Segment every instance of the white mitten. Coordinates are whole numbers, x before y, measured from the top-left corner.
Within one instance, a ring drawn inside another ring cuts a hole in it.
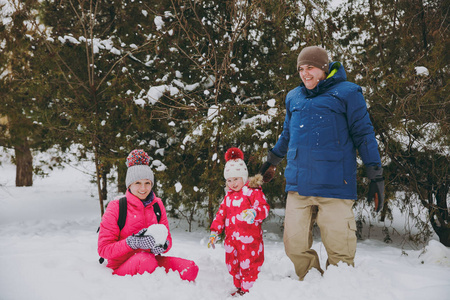
[[[162,224],[155,224],[148,227],[146,234],[154,237],[156,246],[160,246],[164,245],[167,239],[168,235],[168,230],[166,226]]]

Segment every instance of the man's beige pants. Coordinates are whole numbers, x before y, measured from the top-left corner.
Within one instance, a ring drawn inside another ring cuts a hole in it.
[[[356,235],[356,224],[352,208],[354,201],[345,199],[327,198],[317,197],[311,196],[307,197],[299,195],[297,192],[289,192],[287,199],[285,217],[284,240],[285,250],[287,255],[293,263],[297,274],[302,281],[311,268],[316,268],[322,273],[317,252],[311,248],[313,243],[313,237],[312,233],[314,222],[319,225],[322,241],[328,255],[326,266],[331,264],[334,265],[341,261],[353,266],[357,240]]]

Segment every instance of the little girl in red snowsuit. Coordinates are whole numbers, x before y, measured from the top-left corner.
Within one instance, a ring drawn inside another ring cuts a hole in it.
[[[120,230],[118,225],[119,209],[119,200],[114,200],[109,203],[106,211],[102,218],[98,239],[98,252],[100,256],[108,260],[107,266],[113,270],[113,274],[120,276],[142,274],[146,272],[151,273],[158,267],[163,267],[167,272],[170,270],[179,272],[181,279],[194,282],[198,273],[198,266],[192,261],[181,258],[160,255],[169,251],[172,246],[172,240],[165,208],[160,198],[156,197],[152,189],[154,182],[154,176],[149,164],[150,157],[142,150],[132,150],[127,159],[127,170],[126,181],[127,215],[124,227]],[[159,205],[161,217],[159,223],[153,205]]]
[[[269,208],[261,188],[262,176],[258,175],[252,178],[247,183],[248,173],[246,165],[243,160],[244,156],[241,150],[237,148],[230,148],[225,155],[226,165],[224,171],[224,176],[226,180],[228,191],[218,210],[210,228],[211,232],[208,245],[214,248],[214,244],[217,240],[218,234],[225,230],[224,248],[226,253],[226,263],[229,272],[233,277],[234,285],[238,290],[231,295],[240,294],[246,294],[253,285],[257,278],[264,260],[264,249],[262,231],[261,225],[264,219],[268,216]]]

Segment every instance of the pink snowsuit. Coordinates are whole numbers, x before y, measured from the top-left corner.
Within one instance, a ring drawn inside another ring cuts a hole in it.
[[[172,240],[165,208],[160,198],[154,196],[154,200],[149,205],[145,206],[142,201],[127,190],[126,194],[127,200],[127,217],[125,225],[121,231],[117,223],[119,215],[119,200],[113,200],[108,204],[107,209],[102,218],[98,239],[98,252],[100,256],[108,260],[107,268],[108,267],[114,270],[113,274],[122,275],[131,275],[142,274],[145,272],[151,273],[158,267],[164,267],[167,272],[171,270],[180,272],[180,276],[183,280],[194,281],[198,273],[198,266],[192,261],[180,258],[155,255],[148,250],[140,249],[135,250],[128,246],[126,242],[126,238],[153,224],[157,224],[157,218],[154,212],[153,205],[159,204],[161,212],[161,218],[159,223],[165,225],[169,231],[167,239],[170,244],[164,254],[169,251],[172,245]]]
[[[269,208],[261,188],[250,188],[247,183],[240,191],[229,190],[221,204],[214,220],[210,228],[212,232],[220,233],[225,229],[225,236],[224,245],[226,262],[229,272],[233,277],[234,285],[246,293],[253,285],[257,278],[264,260],[264,249],[262,231],[261,225],[264,219],[268,216]],[[240,214],[243,210],[253,208],[256,212],[255,223],[249,224],[243,220]]]

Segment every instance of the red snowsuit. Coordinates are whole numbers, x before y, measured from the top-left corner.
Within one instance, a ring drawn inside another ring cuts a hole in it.
[[[180,272],[180,276],[183,280],[194,281],[198,272],[198,267],[194,262],[185,259],[158,255],[156,256],[148,250],[140,249],[135,250],[128,246],[125,239],[130,235],[138,233],[142,229],[158,223],[153,207],[158,202],[161,212],[161,218],[159,224],[164,224],[168,229],[168,238],[169,245],[165,253],[169,251],[172,245],[172,240],[165,208],[160,198],[154,196],[153,201],[145,207],[142,201],[127,190],[126,194],[127,200],[127,217],[125,225],[120,232],[117,222],[119,215],[119,200],[113,200],[108,204],[107,209],[102,218],[98,239],[98,252],[100,256],[108,260],[107,268],[108,267],[114,270],[113,274],[122,275],[132,275],[141,274],[145,272],[151,273],[158,267],[164,267],[166,271],[171,270]]]
[[[247,183],[240,191],[229,190],[221,204],[214,220],[210,228],[212,232],[220,233],[225,230],[224,248],[226,253],[226,262],[229,272],[233,277],[234,285],[239,288],[244,292],[249,290],[257,278],[264,260],[264,249],[261,223],[268,216],[269,208],[261,188],[250,188]],[[255,223],[249,224],[241,218],[241,213],[243,210],[253,208],[256,212]]]

